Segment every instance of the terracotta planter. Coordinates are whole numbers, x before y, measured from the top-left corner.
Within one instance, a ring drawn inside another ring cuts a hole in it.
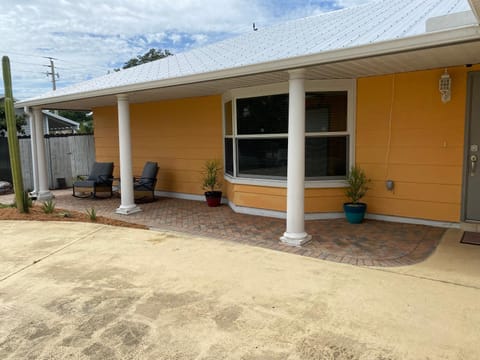
[[[208,207],[215,207],[220,205],[221,204],[222,192],[220,191],[208,191],[204,193],[206,194],[205,195]]]

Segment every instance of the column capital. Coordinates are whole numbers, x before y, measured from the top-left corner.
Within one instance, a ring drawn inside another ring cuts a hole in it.
[[[35,107],[31,108],[32,111],[37,113],[41,113],[42,112],[42,108],[40,107]]]
[[[306,70],[302,68],[300,69],[296,69],[290,70],[288,71],[290,80],[301,79],[305,79]]]
[[[128,101],[129,97],[128,94],[117,94],[116,96],[118,101]]]

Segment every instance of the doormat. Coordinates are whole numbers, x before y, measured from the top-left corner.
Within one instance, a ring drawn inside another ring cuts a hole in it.
[[[469,232],[465,231],[460,242],[462,243],[476,245],[480,245],[480,233],[476,232]]]

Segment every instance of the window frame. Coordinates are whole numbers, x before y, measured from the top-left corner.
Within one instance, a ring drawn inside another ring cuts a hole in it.
[[[287,178],[267,178],[260,176],[239,176],[238,169],[237,139],[272,138],[288,138],[288,133],[274,134],[255,134],[237,135],[237,99],[257,97],[272,95],[289,94],[289,89],[288,82],[238,89],[234,89],[222,95],[222,118],[223,154],[225,154],[225,138],[232,138],[233,154],[233,176],[224,172],[224,179],[233,184],[238,184],[262,186],[277,187],[287,187]],[[326,92],[344,91],[347,92],[347,127],[346,131],[326,132],[305,132],[305,138],[310,137],[323,137],[346,136],[349,148],[347,154],[347,168],[350,168],[355,162],[355,124],[356,102],[356,79],[339,79],[337,80],[305,80],[305,93]],[[347,182],[343,179],[305,179],[305,188],[326,188],[345,187]],[[226,127],[225,104],[231,100],[232,135],[225,135]],[[227,160],[224,159],[224,166]]]

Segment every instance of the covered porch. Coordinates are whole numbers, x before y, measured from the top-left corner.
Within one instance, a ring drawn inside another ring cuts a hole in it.
[[[467,77],[480,69],[480,37],[477,19],[469,12],[434,19],[423,31],[411,36],[400,35],[380,41],[368,41],[354,45],[298,55],[272,56],[263,60],[252,57],[251,63],[193,68],[186,72],[154,74],[148,66],[142,66],[83,83],[19,103],[30,110],[32,124],[37,123],[41,109],[90,109],[94,114],[97,161],[115,162],[115,176],[123,179],[120,203],[108,200],[110,216],[126,215],[146,221],[148,205],[135,205],[131,177],[147,161],[157,161],[160,167],[157,192],[165,197],[201,198],[200,172],[205,159],[221,159],[224,163],[224,195],[233,211],[241,210],[258,215],[281,214],[286,220],[275,220],[279,225],[270,227],[282,241],[278,246],[307,244],[317,231],[307,219],[330,219],[331,226],[341,222],[344,180],[351,166],[362,166],[372,180],[372,188],[367,198],[370,213],[383,220],[398,219],[414,219],[421,225],[426,219],[432,225],[448,224],[458,226],[459,222],[477,217],[465,217],[462,212],[469,194],[463,195],[465,168],[465,105],[467,101]],[[268,131],[261,124],[245,133],[238,126],[242,114],[237,109],[240,100],[278,95],[286,97],[289,108],[282,114],[285,126]],[[341,108],[342,120],[336,128],[331,104],[317,109],[317,121],[328,125],[308,130],[305,104],[308,93],[324,94],[341,93],[345,100]],[[264,161],[263,143],[273,142],[279,146],[276,159],[279,172],[265,175],[266,167],[242,173],[241,141],[245,144],[260,144],[253,155]],[[47,188],[42,135],[37,125],[37,144],[33,146],[34,172],[37,176],[34,192],[40,200],[52,196]],[[439,80],[446,70],[453,80],[447,101],[439,91]],[[322,171],[308,177],[308,162],[322,165]],[[340,172],[327,173],[331,160],[340,159]],[[336,146],[324,145],[331,139],[337,141],[338,152],[332,156],[328,152]],[[174,57],[161,60],[157,65],[164,70],[163,64],[174,63]],[[241,237],[242,228],[232,222],[229,226]],[[395,189],[385,189],[386,181],[395,183]],[[306,149],[306,140],[311,140],[312,150]],[[184,218],[189,219],[191,214],[186,212]],[[204,231],[201,226],[192,231]],[[321,230],[321,237],[329,232]],[[159,215],[154,221],[163,221]]]
[[[84,209],[95,208],[98,215],[147,226],[153,230],[164,230],[226,240],[324,260],[361,266],[395,267],[409,265],[424,261],[433,253],[447,229],[423,225],[367,220],[360,226],[349,224],[345,219],[311,220],[305,222],[306,231],[312,236],[312,240],[301,247],[293,247],[278,241],[278,233],[282,231],[286,220],[267,217],[242,214],[236,213],[226,205],[214,208],[208,207],[204,202],[163,197],[159,197],[155,202],[142,204],[143,211],[126,217],[115,212],[121,201],[118,197],[103,200],[87,199],[78,199],[71,196],[71,189],[53,191],[57,208],[86,213]],[[6,203],[14,198],[10,195],[0,196],[0,203]]]

